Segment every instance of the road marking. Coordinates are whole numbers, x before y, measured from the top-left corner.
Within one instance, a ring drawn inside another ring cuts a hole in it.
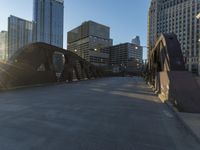
[[[171,113],[166,110],[163,110],[163,112],[167,117],[172,118],[174,117]]]

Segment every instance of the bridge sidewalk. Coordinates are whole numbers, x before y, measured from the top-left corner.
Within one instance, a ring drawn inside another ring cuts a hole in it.
[[[161,96],[163,95],[159,95],[159,97],[162,102],[167,104],[170,108],[171,109],[173,110],[176,116],[183,124],[188,131],[191,132],[198,142],[200,142],[200,114],[198,113],[186,113],[180,112],[168,101],[163,100],[166,99]],[[200,77],[196,77],[197,82],[199,85],[200,87]]]
[[[165,100],[165,103],[174,111],[177,118],[182,122],[184,126],[196,139],[200,144],[200,114],[196,113],[187,113],[179,112],[170,102],[166,102]]]
[[[178,114],[182,120],[185,124],[187,127],[188,125],[188,127],[198,139],[200,142],[200,114],[194,114],[186,113],[182,113],[178,112]]]
[[[176,111],[177,114],[182,121],[186,127],[187,128],[190,130],[200,143],[200,114],[196,113],[197,114],[193,113],[184,113]],[[199,85],[200,87],[200,77],[196,77],[197,82]]]

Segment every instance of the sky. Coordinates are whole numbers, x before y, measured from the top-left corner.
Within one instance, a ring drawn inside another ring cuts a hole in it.
[[[113,43],[116,44],[128,42],[131,42],[132,38],[139,34],[140,38],[142,47],[147,45],[147,26],[148,10],[151,0],[63,0],[65,1],[64,5],[65,9],[64,16],[64,48],[66,48],[67,42],[67,32],[76,27],[80,25],[85,21],[92,20],[99,23],[110,27],[110,36],[113,40]],[[33,17],[33,0],[0,0],[0,30],[7,30],[7,18],[12,15],[31,21]],[[146,49],[144,49],[144,58],[146,58]]]

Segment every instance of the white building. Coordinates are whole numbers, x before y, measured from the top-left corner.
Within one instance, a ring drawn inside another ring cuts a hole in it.
[[[148,30],[148,47],[153,47],[157,38],[159,37],[161,33],[175,33],[177,36],[181,44],[181,48],[186,62],[186,66],[188,70],[193,72],[197,72],[200,56],[200,49],[199,51],[200,45],[199,39],[200,33],[200,21],[196,19],[196,15],[200,12],[200,1],[198,0],[152,0],[151,5],[149,9]]]

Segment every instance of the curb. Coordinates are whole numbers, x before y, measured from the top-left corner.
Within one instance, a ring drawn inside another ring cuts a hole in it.
[[[174,112],[175,117],[180,121],[183,126],[194,138],[199,144],[200,142],[200,137],[197,135],[195,133],[192,129],[182,118],[178,113],[179,113],[178,109],[175,108],[172,104],[173,103],[171,103],[167,100],[160,94],[158,94],[154,92],[158,97],[162,103],[166,104],[170,110]],[[149,87],[154,91],[150,85]]]
[[[163,102],[161,99],[162,102],[168,106],[168,108],[170,108],[174,113],[177,119],[181,122],[183,126],[195,139],[199,144],[200,142],[200,137],[197,136],[199,135],[196,135],[192,129],[182,118],[178,113],[180,112],[168,101]]]

